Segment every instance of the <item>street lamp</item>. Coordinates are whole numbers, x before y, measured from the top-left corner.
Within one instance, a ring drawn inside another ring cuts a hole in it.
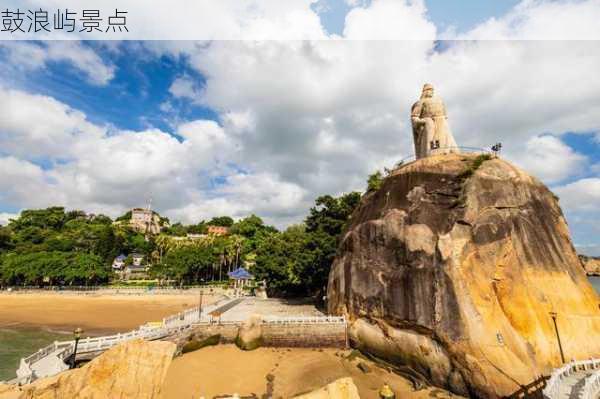
[[[70,368],[72,369],[75,367],[77,350],[79,341],[83,332],[82,328],[77,327],[79,328],[75,329],[73,333],[74,333],[75,343],[73,355],[71,362]]]
[[[199,300],[198,319],[199,323],[201,321],[202,311],[203,292],[202,285],[204,281],[204,279],[199,280],[201,281],[199,296]]]
[[[565,361],[565,360],[562,346],[558,329],[556,320],[557,316],[557,313],[551,310],[550,315],[552,318],[554,325],[555,331],[557,338],[559,348],[561,357],[561,360],[564,365]]]

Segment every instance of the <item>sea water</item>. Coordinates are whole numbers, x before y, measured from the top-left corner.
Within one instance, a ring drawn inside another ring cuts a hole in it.
[[[588,278],[591,283],[597,292],[600,294],[600,276],[588,276]]]
[[[29,355],[41,348],[55,341],[67,340],[71,338],[72,334],[52,332],[41,329],[29,328],[20,328],[16,329],[0,328],[0,381],[7,380],[17,377],[15,373],[21,358]]]

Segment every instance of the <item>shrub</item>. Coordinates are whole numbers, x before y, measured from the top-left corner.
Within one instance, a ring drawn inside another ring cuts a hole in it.
[[[190,341],[183,345],[182,350],[183,354],[198,350],[207,346],[213,346],[219,344],[221,338],[221,334],[216,334],[206,338],[202,340],[191,339]]]

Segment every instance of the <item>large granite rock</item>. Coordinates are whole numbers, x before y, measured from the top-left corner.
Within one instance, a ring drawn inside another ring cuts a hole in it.
[[[147,342],[142,340],[133,340],[111,349],[80,368],[67,371],[52,377],[41,379],[23,387],[7,386],[0,387],[0,399],[59,399],[63,398],[84,399],[129,398],[148,399],[159,398],[162,385],[176,348],[174,343],[162,341]]]
[[[495,397],[511,394],[562,363],[551,312],[555,313],[565,359],[600,356],[600,319],[599,298],[587,279],[571,242],[567,225],[555,196],[538,180],[503,160],[455,154],[428,157],[399,168],[387,177],[378,191],[367,194],[354,214],[344,235],[329,277],[328,304],[330,312],[347,315],[351,321],[350,337],[357,346],[389,360],[410,366],[434,384],[464,395]]]
[[[238,347],[243,350],[254,350],[262,345],[262,316],[253,313],[240,327],[235,342]]]
[[[583,255],[579,255],[583,267],[587,275],[600,276],[600,257],[591,257]]]

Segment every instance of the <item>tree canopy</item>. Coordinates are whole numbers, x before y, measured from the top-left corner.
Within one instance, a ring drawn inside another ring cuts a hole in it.
[[[227,279],[227,272],[244,265],[257,279],[266,281],[271,295],[292,296],[321,295],[326,287],[329,272],[341,235],[361,197],[360,193],[355,192],[336,197],[328,195],[318,197],[303,223],[291,226],[281,232],[254,214],[236,221],[227,215],[189,225],[175,223],[157,235],[142,234],[122,223],[113,223],[109,217],[102,215],[90,215],[78,210],[65,211],[63,206],[37,210],[24,210],[19,217],[0,229],[0,283],[22,285],[67,284],[98,284],[108,282],[113,276],[111,264],[116,255],[126,254],[127,264],[132,264],[132,253],[141,253],[150,264],[149,274],[162,280],[176,281],[180,284],[194,284],[203,281]],[[223,235],[206,234],[206,225],[229,226],[229,234]],[[116,220],[128,220],[132,214],[128,212]]]

